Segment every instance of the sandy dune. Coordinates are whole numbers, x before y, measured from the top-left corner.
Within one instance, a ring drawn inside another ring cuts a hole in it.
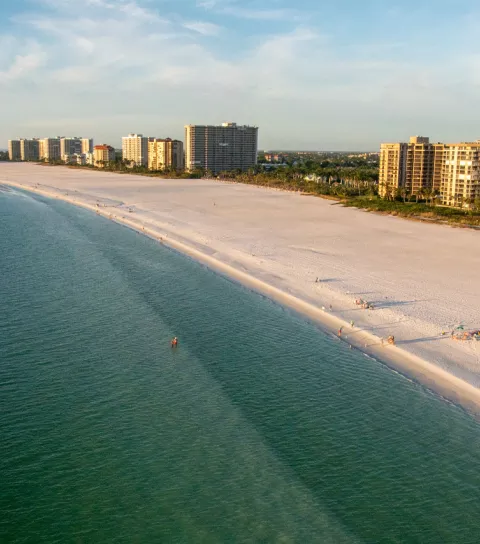
[[[101,213],[113,216],[153,235],[160,235],[172,245],[180,244],[200,258],[208,258],[230,266],[228,270],[246,274],[279,291],[273,298],[280,299],[280,293],[293,296],[318,312],[323,307],[324,321],[334,328],[342,321],[355,321],[355,327],[346,326],[342,335],[350,342],[378,353],[384,359],[401,358],[411,353],[410,361],[422,359],[480,388],[480,341],[454,342],[449,335],[452,328],[462,324],[467,329],[480,329],[480,232],[421,223],[344,208],[327,200],[261,188],[202,180],[167,180],[73,169],[22,164],[0,163],[0,182],[17,184],[95,208],[99,204]],[[380,338],[394,334],[399,348],[381,347]],[[362,298],[374,304],[375,310],[361,310],[354,303],[355,298]],[[417,371],[416,376],[432,386],[431,368]],[[299,310],[308,313],[306,305]]]

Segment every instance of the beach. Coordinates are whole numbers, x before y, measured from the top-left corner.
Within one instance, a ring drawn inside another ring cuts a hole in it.
[[[208,180],[170,180],[61,167],[2,163],[0,167],[0,182],[84,207],[154,238],[223,274],[314,320],[334,335],[342,327],[341,339],[420,382],[432,390],[476,413],[480,413],[480,346],[475,340],[453,341],[449,333],[458,326],[470,331],[480,328],[480,294],[476,288],[480,259],[480,234],[476,231],[422,223],[345,208],[331,201],[277,190]],[[375,309],[363,309],[354,303],[359,299],[367,300]],[[396,346],[381,344],[390,334],[395,336]]]

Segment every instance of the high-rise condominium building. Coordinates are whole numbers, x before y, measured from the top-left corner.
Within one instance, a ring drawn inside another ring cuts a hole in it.
[[[122,156],[124,160],[129,161],[132,166],[148,166],[148,142],[153,139],[139,134],[129,134],[128,136],[122,138]]]
[[[82,138],[81,141],[81,152],[82,154],[93,153],[94,143],[92,138]]]
[[[428,137],[415,136],[410,138],[409,143],[389,143],[381,144],[380,156],[379,189],[381,196],[392,195],[399,189],[404,189],[407,194],[417,194],[421,191],[440,188],[440,179],[443,145],[430,143]]]
[[[9,140],[8,142],[8,146],[9,160],[13,161],[17,161],[21,160],[21,153],[20,140]]]
[[[39,143],[38,139],[20,139],[20,145],[21,161],[39,161]]]
[[[191,171],[197,168],[208,170],[215,174],[225,171],[240,170],[244,171],[257,164],[258,132],[258,127],[240,126],[234,123],[224,123],[220,126],[206,125],[185,125],[185,166],[187,170]]]
[[[421,191],[427,189],[431,189],[433,184],[434,154],[434,148],[427,137],[415,136],[411,137],[407,148],[407,155],[405,179],[405,188],[409,194],[417,194]]]
[[[69,138],[62,137],[60,140],[60,153],[63,158],[65,156],[81,154],[83,145],[83,139],[79,137],[73,137]]]
[[[174,169],[176,170],[183,169],[184,165],[184,160],[183,143],[177,140],[168,139],[154,139],[148,142],[148,168],[152,170]]]
[[[399,189],[411,195],[417,195],[434,191],[439,192],[442,204],[453,206],[469,206],[475,198],[480,197],[480,141],[467,143],[456,143],[450,144],[436,143],[432,145],[426,137],[412,137],[409,143],[381,143],[379,179],[379,192],[381,196],[394,195]]]
[[[94,148],[94,166],[99,167],[104,167],[106,162],[111,162],[115,161],[115,149],[111,146],[104,144],[100,145],[96,145]]]
[[[442,204],[450,206],[465,207],[469,207],[475,199],[480,198],[480,141],[465,143],[446,144],[445,147],[440,190]]]
[[[405,186],[408,144],[404,143],[382,143],[380,151],[379,182],[379,194],[383,197],[389,194],[396,189]]]
[[[39,140],[39,153],[40,159],[51,160],[60,160],[62,156],[60,148],[60,143],[61,137],[55,138],[46,138]]]

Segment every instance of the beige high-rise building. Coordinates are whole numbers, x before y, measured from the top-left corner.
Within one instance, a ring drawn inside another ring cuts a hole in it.
[[[384,197],[388,195],[393,196],[397,189],[405,185],[408,144],[404,143],[382,143],[380,151],[379,182],[379,192],[380,196]]]
[[[379,184],[379,195],[384,196],[388,195],[394,196],[399,189],[403,189],[408,195],[416,195],[431,190],[439,190],[440,186],[441,172],[443,160],[443,144],[431,144],[428,137],[418,136],[413,136],[408,143],[389,143],[381,144],[380,157]]]
[[[38,139],[20,139],[20,145],[21,161],[39,161],[39,143]]]
[[[480,141],[470,142],[449,144],[445,144],[443,167],[442,171],[440,192],[442,204],[449,206],[464,207],[469,207],[476,198],[480,198]]]
[[[405,175],[405,189],[410,194],[419,194],[421,191],[432,188],[433,173],[434,165],[434,149],[432,144],[430,144],[428,137],[415,136],[411,137],[407,149],[407,157]]]
[[[451,143],[446,144],[440,143],[431,144],[426,137],[412,137],[409,143],[401,143],[381,144],[379,180],[379,196],[395,196],[398,189],[404,189],[408,195],[430,194],[434,191],[439,194],[442,205],[460,207],[469,207],[476,198],[480,198],[480,140],[475,142]]]
[[[9,160],[12,161],[17,161],[21,160],[21,147],[20,140],[16,139],[18,140],[9,140],[8,143],[8,148]]]
[[[60,143],[61,137],[55,138],[46,138],[39,140],[39,152],[40,160],[60,160],[62,156],[60,149]]]
[[[115,161],[115,149],[111,146],[104,144],[100,145],[96,145],[94,148],[94,166],[99,167],[104,167],[106,162],[111,162]]]
[[[128,136],[122,138],[122,156],[124,161],[130,161],[130,166],[148,166],[148,142],[153,139],[146,137],[141,134],[129,134]]]
[[[444,158],[445,144],[441,143],[432,143],[433,149],[433,166],[432,183],[432,187],[435,191],[439,192],[441,190],[441,186],[443,166]]]
[[[170,169],[179,170],[184,168],[184,160],[183,143],[177,140],[168,139],[154,139],[148,143],[148,168],[152,170],[159,170]]]
[[[185,168],[190,171],[200,168],[216,174],[225,171],[241,170],[245,171],[257,164],[258,136],[258,127],[248,126],[240,126],[235,123],[224,123],[220,126],[206,125],[185,125]]]

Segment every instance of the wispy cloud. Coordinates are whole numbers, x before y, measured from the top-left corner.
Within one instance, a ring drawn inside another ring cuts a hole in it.
[[[307,17],[292,9],[251,9],[232,5],[230,6],[225,6],[220,8],[219,11],[224,14],[240,18],[253,20],[274,21],[299,21]]]
[[[208,22],[196,21],[188,22],[183,23],[184,28],[194,31],[205,36],[214,36],[218,35],[221,30],[220,26],[213,23]]]
[[[13,40],[9,44],[16,49],[21,48],[26,52],[23,54],[15,54],[8,64],[6,68],[0,71],[0,82],[10,82],[31,76],[46,64],[47,56],[45,52],[36,41],[27,40],[23,46]]]
[[[144,0],[85,0],[79,12],[77,0],[38,0],[40,8],[15,16],[10,35],[0,36],[0,101],[12,105],[4,114],[0,135],[5,138],[17,126],[37,128],[39,118],[51,132],[76,132],[73,119],[82,119],[81,125],[108,142],[115,143],[125,130],[182,137],[182,125],[189,122],[217,122],[228,119],[259,124],[262,141],[282,148],[282,134],[294,135],[297,147],[322,147],[320,138],[345,139],[345,147],[359,147],[351,142],[367,138],[393,137],[400,132],[428,132],[428,126],[418,125],[408,128],[415,120],[441,119],[446,122],[452,103],[456,103],[454,124],[473,123],[471,112],[480,83],[476,67],[480,66],[473,39],[458,35],[458,48],[433,55],[413,55],[409,40],[401,41],[396,37],[341,39],[329,25],[327,34],[322,28],[322,18],[315,25],[307,10],[289,8],[285,1],[239,2],[232,0],[210,0],[182,2],[183,11],[171,12],[160,8],[168,4]]]
[[[308,13],[291,8],[280,8],[274,4],[269,6],[265,3],[259,4],[245,4],[245,2],[237,0],[200,0],[196,3],[197,7],[223,15],[250,20],[269,21],[305,21],[308,17]]]

